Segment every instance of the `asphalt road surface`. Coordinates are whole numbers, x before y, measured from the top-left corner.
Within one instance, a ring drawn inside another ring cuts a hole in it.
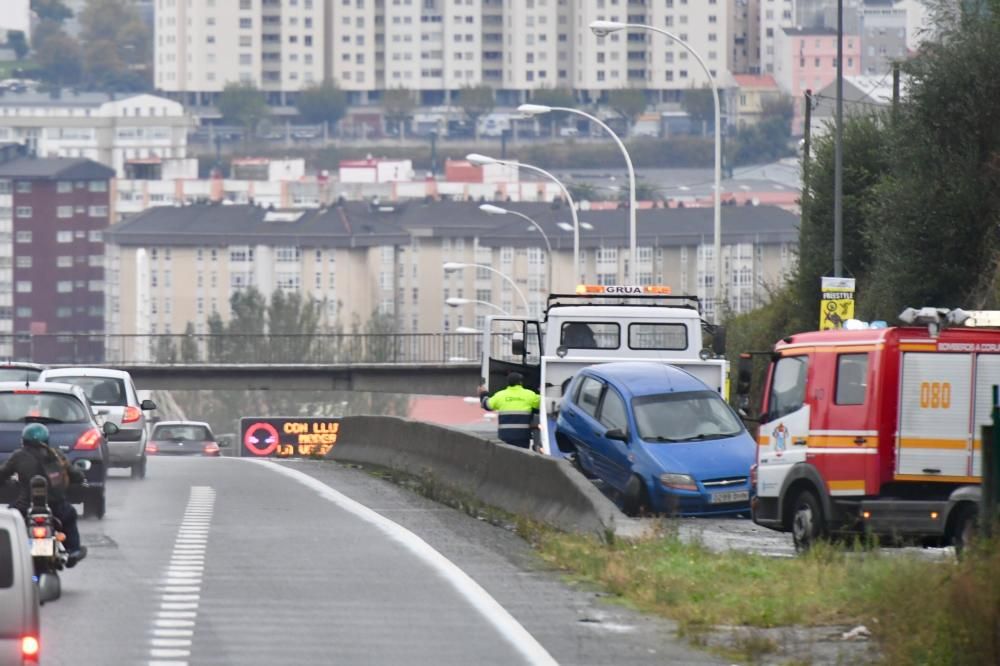
[[[230,664],[234,665],[325,664],[646,664],[650,663],[713,664],[726,662],[683,645],[668,622],[643,616],[604,601],[594,590],[568,584],[557,573],[542,566],[520,538],[352,468],[321,462],[283,462],[200,459],[150,459],[148,479],[139,482],[118,475],[109,480],[107,517],[80,522],[89,558],[63,575],[63,598],[42,608],[42,663],[47,666],[105,664]]]

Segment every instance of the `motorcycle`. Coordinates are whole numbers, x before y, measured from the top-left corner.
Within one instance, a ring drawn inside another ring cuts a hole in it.
[[[38,586],[42,603],[58,599],[61,594],[61,585],[58,572],[64,568],[68,560],[68,554],[63,544],[65,535],[59,531],[59,522],[53,515],[47,501],[48,493],[48,480],[42,476],[34,476],[30,481],[31,502],[27,518],[31,554],[34,567],[34,577]]]

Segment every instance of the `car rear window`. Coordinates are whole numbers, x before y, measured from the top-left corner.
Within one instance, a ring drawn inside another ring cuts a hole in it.
[[[41,370],[30,368],[22,368],[2,367],[0,370],[0,382],[17,381],[23,382],[28,381],[36,381],[41,374]]]
[[[636,350],[684,350],[688,348],[687,325],[675,323],[633,323],[628,326],[629,348]]]
[[[0,589],[9,588],[13,586],[14,575],[12,541],[10,533],[6,528],[0,528]]]
[[[128,403],[124,380],[107,377],[82,377],[58,376],[49,378],[51,382],[72,384],[83,388],[92,404],[98,406],[124,406]]]
[[[85,406],[77,397],[69,394],[44,392],[26,389],[22,390],[0,392],[0,422],[84,423],[90,420]]]
[[[158,425],[154,431],[153,435],[153,439],[160,440],[204,441],[208,441],[213,439],[210,431],[205,426],[191,425]]]

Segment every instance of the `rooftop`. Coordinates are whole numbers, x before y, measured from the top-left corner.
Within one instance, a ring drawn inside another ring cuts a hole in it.
[[[318,210],[274,211],[259,206],[204,204],[149,209],[108,231],[109,241],[126,246],[227,246],[235,242],[266,245],[296,245],[300,247],[363,247],[409,243],[412,237],[464,238],[477,237],[483,246],[543,247],[543,238],[524,221],[511,215],[489,215],[479,210],[479,202],[413,202],[382,205],[350,203]],[[697,244],[713,237],[713,209],[709,208],[656,208],[637,211],[637,234],[643,245],[675,246]],[[774,206],[724,206],[722,213],[723,238],[726,243],[755,242],[798,242],[799,216]],[[592,248],[627,242],[628,216],[626,209],[579,211],[581,247]],[[573,248],[572,217],[567,205],[496,202],[499,206],[531,216],[546,232],[555,250]]]
[[[772,75],[737,74],[733,75],[733,79],[740,88],[760,88],[777,89],[777,83]]]
[[[114,170],[92,160],[84,158],[42,158],[22,157],[0,164],[0,177],[39,180],[107,180],[113,178],[115,174]]]

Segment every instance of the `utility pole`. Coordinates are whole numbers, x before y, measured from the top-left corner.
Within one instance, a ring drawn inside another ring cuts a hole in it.
[[[893,87],[892,88],[892,113],[893,121],[895,122],[898,112],[898,107],[900,99],[900,63],[897,61],[892,64]]]
[[[803,156],[803,181],[805,184],[808,180],[808,169],[810,156],[811,140],[812,90],[807,89],[804,94],[804,119]]]
[[[837,7],[837,50],[836,73],[836,107],[835,150],[834,197],[834,277],[843,277],[843,259],[842,255],[843,235],[842,203],[843,177],[842,143],[843,119],[843,0],[838,0]]]

